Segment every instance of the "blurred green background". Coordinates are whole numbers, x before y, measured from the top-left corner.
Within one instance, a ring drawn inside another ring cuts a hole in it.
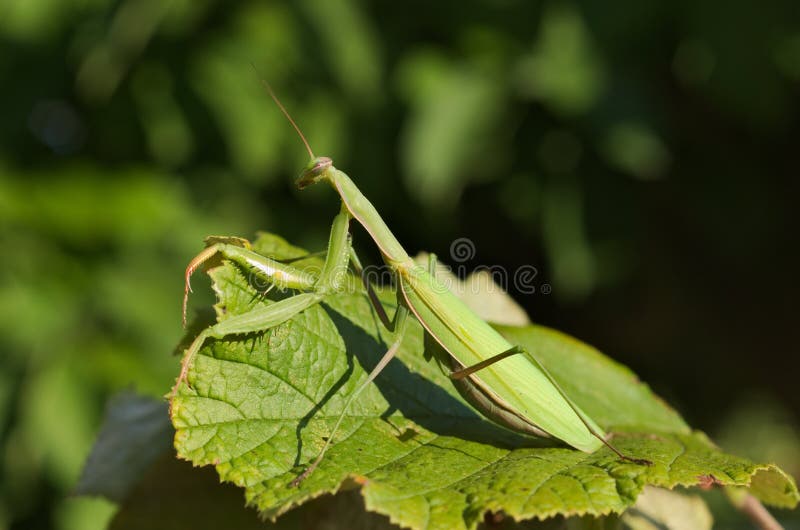
[[[465,266],[537,267],[537,294],[512,293],[536,320],[580,337],[631,367],[691,421],[730,451],[779,464],[800,476],[797,317],[798,228],[800,108],[800,13],[794,0],[758,2],[595,2],[500,0],[454,2],[326,0],[224,2],[209,0],[1,0],[0,5],[0,434],[0,528],[100,529],[115,508],[109,502],[69,498],[110,394],[131,387],[156,397],[166,393],[178,369],[171,352],[179,339],[183,268],[209,234],[251,235],[263,228],[313,250],[323,249],[337,202],[329,189],[294,190],[291,182],[308,158],[300,142],[263,90],[250,62],[271,82],[319,154],[330,155],[361,187],[410,251],[431,250],[447,261],[452,240],[469,237],[477,253]],[[198,278],[194,308],[212,300],[207,281]],[[366,234],[356,229],[356,246],[377,261]]]

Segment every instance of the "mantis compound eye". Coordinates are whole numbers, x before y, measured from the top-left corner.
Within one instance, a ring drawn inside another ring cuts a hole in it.
[[[328,169],[332,167],[332,159],[328,157],[317,157],[308,164],[299,177],[296,182],[298,188],[302,189],[310,185],[315,183],[320,179],[324,177]]]

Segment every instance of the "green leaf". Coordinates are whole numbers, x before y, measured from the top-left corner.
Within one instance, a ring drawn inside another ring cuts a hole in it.
[[[332,495],[324,495],[306,503],[272,523],[260,521],[256,513],[243,505],[241,491],[231,484],[220,484],[217,474],[210,468],[194,469],[190,463],[177,460],[173,456],[163,455],[151,468],[121,504],[109,527],[112,530],[138,530],[143,528],[165,530],[190,528],[194,530],[216,530],[222,528],[277,530],[283,529],[294,530],[299,528],[365,530],[389,530],[399,528],[389,522],[388,517],[364,510],[364,500],[357,490],[351,489]],[[656,488],[646,488],[636,505],[623,516],[570,518],[568,524],[564,518],[549,519],[545,522],[530,520],[515,524],[510,518],[498,513],[491,514],[489,528],[508,530],[610,530],[707,530],[711,528],[711,519],[708,509],[700,498]],[[169,498],[169,509],[165,510],[164,498]]]
[[[209,342],[196,357],[188,376],[191,387],[183,385],[171,405],[177,454],[197,465],[214,465],[221,478],[245,488],[247,502],[271,519],[320,495],[358,484],[368,510],[387,515],[393,523],[412,528],[475,528],[487,512],[504,512],[516,520],[559,515],[599,515],[626,510],[647,484],[668,488],[706,484],[750,486],[752,494],[773,505],[787,507],[797,505],[798,493],[792,479],[774,465],[758,464],[722,452],[700,432],[692,431],[680,417],[625,368],[577,340],[542,326],[498,328],[513,342],[520,343],[541,359],[567,392],[595,420],[614,435],[614,443],[627,454],[654,461],[650,468],[625,462],[605,448],[587,455],[555,441],[520,436],[489,423],[464,403],[439,367],[423,359],[424,334],[417,321],[412,323],[398,355],[353,404],[320,467],[296,489],[288,485],[319,452],[345,402],[385,351],[391,337],[382,329],[363,292],[356,289],[330,297],[279,326],[261,333]],[[217,314],[220,320],[272,301],[262,298],[248,281],[249,275],[228,262],[210,271],[218,295]],[[297,256],[297,251],[274,236],[265,236],[255,247],[278,257]],[[387,307],[394,300],[392,293],[382,293]],[[318,260],[303,260],[297,266],[319,265]]]

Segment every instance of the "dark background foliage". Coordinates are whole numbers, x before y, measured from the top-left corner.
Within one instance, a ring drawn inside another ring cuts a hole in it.
[[[694,425],[712,434],[727,450],[778,463],[796,476],[800,473],[796,343],[799,190],[797,140],[800,135],[800,15],[794,2],[597,2],[490,0],[479,2],[368,2],[353,0],[304,0],[293,3],[130,0],[7,0],[0,4],[0,244],[3,248],[0,276],[0,527],[100,527],[114,508],[100,501],[65,499],[89,449],[107,395],[129,386],[158,397],[168,389],[178,365],[170,353],[179,339],[183,268],[208,234],[252,235],[258,229],[271,230],[313,250],[322,249],[337,202],[329,190],[296,191],[291,183],[308,155],[260,85],[258,75],[269,79],[319,154],[330,155],[361,187],[410,251],[430,250],[451,263],[450,242],[468,236],[477,253],[462,266],[537,267],[536,295],[510,291],[535,320],[576,335],[633,368]],[[357,248],[378,260],[366,234],[355,229]],[[212,299],[201,293],[194,306]]]

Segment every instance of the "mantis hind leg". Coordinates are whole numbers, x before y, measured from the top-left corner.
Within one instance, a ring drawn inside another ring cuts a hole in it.
[[[449,374],[449,377],[454,380],[460,380],[474,373],[491,365],[512,355],[526,352],[520,346],[515,346],[490,358],[463,369],[454,371]]]
[[[450,378],[456,381],[460,381],[469,376],[487,367],[512,355],[522,353],[527,354],[528,357],[553,385],[561,396],[592,435],[599,440],[622,459],[628,461],[641,465],[652,465],[652,462],[646,459],[641,459],[630,457],[624,454],[614,446],[592,426],[578,406],[572,401],[545,367],[534,355],[522,347],[517,345],[488,359],[465,368],[451,372]]]
[[[290,486],[295,487],[308,477],[319,465],[323,459],[350,406],[365,388],[369,386],[372,382],[387,365],[396,354],[405,334],[408,311],[407,307],[399,306],[395,318],[395,325],[397,330],[395,339],[378,363],[369,374],[367,378],[348,398],[332,430],[328,436],[322,449],[312,464],[291,482]]]

